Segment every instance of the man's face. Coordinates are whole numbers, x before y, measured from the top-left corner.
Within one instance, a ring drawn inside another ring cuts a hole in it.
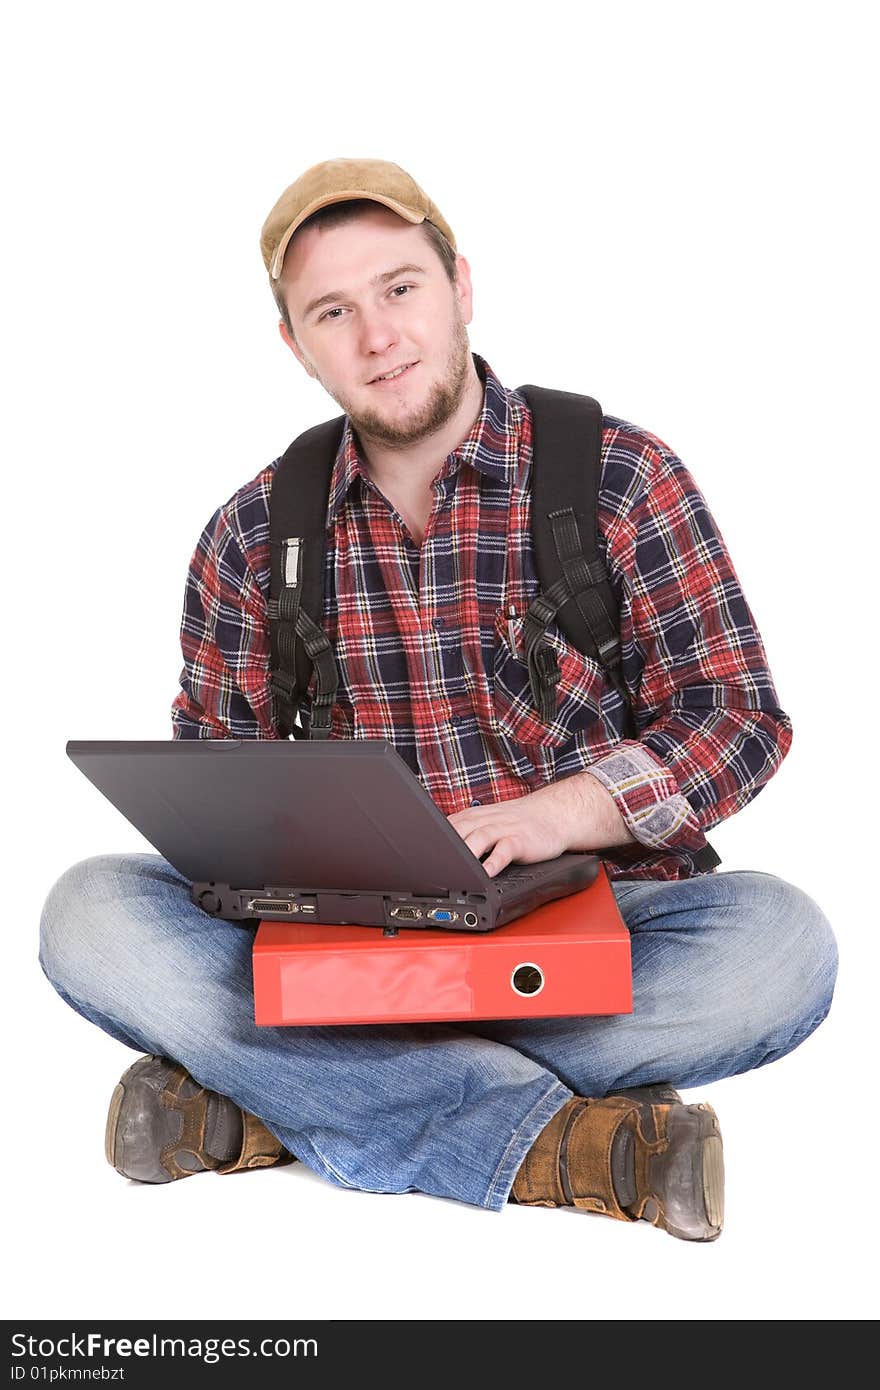
[[[458,281],[454,286],[423,230],[379,205],[350,222],[334,228],[310,227],[294,238],[285,258],[281,283],[296,338],[280,323],[281,335],[311,377],[315,377],[351,420],[360,437],[400,450],[440,430],[459,407],[474,368],[465,327],[472,317],[472,296],[468,263],[457,257]],[[408,367],[397,379],[381,382],[375,379],[403,365]]]

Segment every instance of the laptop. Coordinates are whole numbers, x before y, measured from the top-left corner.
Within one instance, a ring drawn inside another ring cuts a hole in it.
[[[485,933],[591,885],[600,870],[598,855],[567,852],[548,862],[512,865],[491,877],[388,740],[171,740],[157,741],[68,741],[66,751],[73,763],[174,868],[190,881],[192,898],[207,914],[248,923],[280,921],[382,927],[389,935],[406,927]]]

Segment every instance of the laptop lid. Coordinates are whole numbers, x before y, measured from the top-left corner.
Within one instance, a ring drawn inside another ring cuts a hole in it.
[[[369,925],[438,926],[487,930],[544,902],[586,886],[596,875],[599,860],[594,855],[565,855],[541,865],[511,866],[513,872],[490,876],[388,740],[171,740],[153,741],[69,741],[66,750],[73,763],[192,885],[196,902],[223,917],[288,917]]]

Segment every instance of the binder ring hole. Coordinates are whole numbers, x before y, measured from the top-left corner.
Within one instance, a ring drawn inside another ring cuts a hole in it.
[[[524,962],[517,966],[512,973],[511,980],[511,985],[515,993],[522,996],[529,996],[539,994],[544,986],[545,980],[541,968],[532,962]]]

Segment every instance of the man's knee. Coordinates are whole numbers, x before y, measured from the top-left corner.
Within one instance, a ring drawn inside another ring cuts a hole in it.
[[[834,932],[827,918],[815,901],[800,888],[776,876],[750,871],[730,875],[738,880],[737,895],[741,911],[748,914],[752,929],[757,934],[754,940],[755,962],[761,972],[761,992],[768,1000],[780,1033],[788,1028],[800,1042],[822,1021],[829,1011],[837,976],[838,954]]]
[[[45,901],[41,914],[39,959],[43,969],[53,984],[69,989],[90,975],[92,962],[100,955],[110,933],[121,929],[121,903],[125,896],[125,882],[130,881],[137,871],[131,857],[117,854],[95,856],[79,861],[66,870],[53,885]]]

